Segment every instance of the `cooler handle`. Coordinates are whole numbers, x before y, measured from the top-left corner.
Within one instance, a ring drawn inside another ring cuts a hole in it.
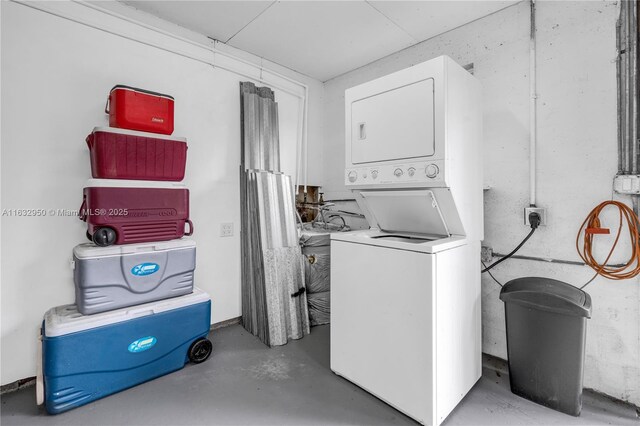
[[[105,110],[103,111],[107,114],[110,114],[110,102],[111,92],[108,97],[105,106]]]
[[[194,226],[193,228],[193,224],[188,218],[185,223],[189,225],[189,231],[184,234],[186,236],[191,236],[193,234]]]
[[[86,222],[87,218],[86,209],[86,197],[87,196],[83,195],[83,200],[79,211],[78,214],[79,219]]]
[[[43,370],[42,347],[43,343],[43,333],[42,328],[40,328],[37,345],[36,373],[36,401],[37,405],[43,405],[45,402],[44,381]]]

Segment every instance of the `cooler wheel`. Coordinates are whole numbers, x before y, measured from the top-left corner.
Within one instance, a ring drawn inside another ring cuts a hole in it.
[[[189,349],[188,354],[189,360],[193,363],[197,364],[206,361],[210,355],[212,351],[212,342],[205,338],[200,338],[192,343]]]
[[[102,227],[104,228],[99,228],[95,231],[93,235],[92,240],[96,245],[104,247],[112,245],[116,240],[116,232],[112,228],[106,227]]]

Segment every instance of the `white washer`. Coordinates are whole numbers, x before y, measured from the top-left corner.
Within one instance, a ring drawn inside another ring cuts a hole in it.
[[[371,225],[371,230],[332,234],[331,249],[331,367],[334,372],[348,379],[424,425],[439,425],[481,376],[480,271],[480,242],[483,237],[482,170],[480,86],[474,77],[448,57],[440,57],[347,90],[345,94],[346,110],[346,157],[345,184],[350,188]]]

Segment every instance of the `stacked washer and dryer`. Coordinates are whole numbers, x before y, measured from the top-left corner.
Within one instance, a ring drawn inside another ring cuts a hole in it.
[[[346,90],[345,94],[346,144],[345,184],[351,190],[371,226],[369,230],[332,234],[331,303],[331,369],[422,424],[440,425],[481,376],[480,242],[483,238],[482,131],[481,92],[479,83],[471,74],[448,57],[443,56]]]

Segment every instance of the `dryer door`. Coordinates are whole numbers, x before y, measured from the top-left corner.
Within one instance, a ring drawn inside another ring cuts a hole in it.
[[[354,165],[385,161],[393,161],[429,157],[435,154],[434,80],[430,78],[358,100],[351,104],[351,160]]]
[[[417,234],[441,238],[452,236],[434,194],[431,190],[415,190],[397,191],[389,190],[387,191],[361,191],[357,200],[361,205],[362,211],[367,212],[367,217],[372,227],[376,227],[382,231],[394,233]]]

